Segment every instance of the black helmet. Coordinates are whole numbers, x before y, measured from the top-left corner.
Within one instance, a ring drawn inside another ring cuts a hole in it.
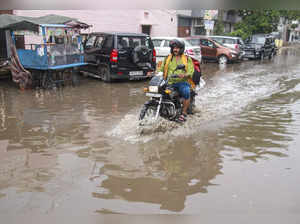
[[[182,40],[174,39],[170,41],[169,45],[171,49],[170,50],[170,51],[173,55],[173,51],[174,47],[176,47],[180,48],[180,49],[179,53],[180,55],[184,53],[185,48],[185,44]]]

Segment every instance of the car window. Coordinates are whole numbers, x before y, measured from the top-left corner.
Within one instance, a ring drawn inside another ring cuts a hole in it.
[[[207,46],[213,48],[214,47],[214,43],[208,40],[207,41]]]
[[[113,44],[113,37],[114,36],[111,35],[107,36],[103,44],[103,48],[107,49],[108,48],[112,48]]]
[[[127,48],[134,48],[138,46],[140,46],[153,47],[151,43],[152,43],[150,38],[148,37],[144,37],[124,36],[118,36],[117,41],[118,41],[118,45],[117,47],[118,49]]]
[[[190,43],[186,40],[184,38],[183,42],[185,43],[185,47],[192,47],[191,43]]]
[[[242,39],[238,39],[238,44],[243,45],[244,45],[244,43]]]
[[[223,43],[228,44],[235,44],[236,43],[234,39],[225,38]]]
[[[192,45],[195,46],[199,46],[200,44],[200,39],[188,39],[190,40],[186,40]]]
[[[208,43],[206,39],[201,39],[200,42],[200,44],[204,46],[208,46]]]
[[[101,48],[102,44],[103,44],[104,38],[103,36],[98,36],[98,37],[95,43],[95,47],[97,48]]]
[[[223,42],[222,38],[213,37],[212,39],[220,43],[224,43]]]
[[[169,47],[170,40],[165,40],[164,42],[164,46],[162,47]]]
[[[251,40],[250,39],[250,43],[255,43],[264,44],[265,42],[265,37],[253,36]]]
[[[85,46],[86,48],[90,48],[94,46],[94,41],[95,43],[96,36],[92,36],[89,38],[88,39]]]
[[[154,47],[160,47],[162,42],[162,40],[154,39],[156,40],[152,40]]]

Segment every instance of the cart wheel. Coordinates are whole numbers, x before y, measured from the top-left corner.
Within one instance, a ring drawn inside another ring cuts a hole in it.
[[[51,89],[56,87],[55,83],[52,78],[51,75],[52,75],[50,71],[45,71],[42,78],[42,88],[47,89]]]
[[[78,86],[80,82],[79,72],[77,70],[73,69],[72,68],[72,73],[71,71],[72,75],[72,78],[71,76],[72,80],[72,85],[74,86]]]

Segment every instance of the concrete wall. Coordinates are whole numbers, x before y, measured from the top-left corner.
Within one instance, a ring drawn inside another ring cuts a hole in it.
[[[110,31],[133,32],[141,33],[141,25],[143,24],[152,26],[151,31],[151,36],[177,36],[177,14],[176,10],[14,10],[14,15],[26,16],[30,16],[34,17],[43,16],[49,14],[56,14],[76,18],[80,21],[84,22],[93,26],[85,32],[102,31]]]

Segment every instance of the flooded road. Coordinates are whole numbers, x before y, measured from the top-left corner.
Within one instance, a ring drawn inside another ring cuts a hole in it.
[[[204,221],[227,223],[233,220],[239,223],[300,223],[300,150],[300,48],[292,46],[281,50],[280,54],[271,60],[257,61],[247,61],[237,64],[222,66],[212,63],[202,65],[206,86],[199,93],[196,99],[197,113],[189,117],[185,125],[162,120],[150,126],[142,127],[138,126],[138,117],[141,106],[147,99],[143,92],[143,87],[147,85],[147,81],[125,82],[107,84],[95,79],[82,78],[80,86],[47,91],[19,91],[13,84],[1,81],[0,86],[0,213],[1,223],[60,223],[62,219],[67,223],[116,223],[115,214],[142,215],[172,214],[192,216],[171,216],[181,223],[195,216]],[[126,216],[122,216],[121,220],[135,223]],[[160,219],[154,223],[170,223]]]

